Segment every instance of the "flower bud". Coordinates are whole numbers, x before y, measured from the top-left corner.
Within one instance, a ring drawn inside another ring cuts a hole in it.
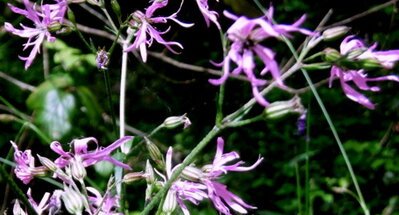
[[[113,11],[116,15],[117,17],[121,17],[121,11],[120,6],[117,0],[111,0],[111,6]]]
[[[168,215],[172,214],[172,212],[176,209],[177,205],[177,201],[176,192],[175,190],[169,189],[169,190],[165,198],[165,200],[162,209],[163,212]]]
[[[327,29],[323,31],[322,36],[324,41],[328,41],[337,39],[343,36],[350,31],[350,27],[344,26],[337,26],[335,27],[334,27]]]
[[[191,123],[188,117],[187,118],[185,113],[184,115],[180,116],[174,116],[166,118],[164,122],[163,121],[163,126],[169,129],[171,129],[176,128],[176,127],[181,125],[184,124],[184,128],[186,128],[191,125]]]
[[[64,205],[67,210],[70,214],[82,214],[83,207],[83,203],[85,200],[81,193],[78,192],[71,188],[64,185],[65,186],[64,190],[65,189],[61,196],[61,198],[64,203]]]
[[[338,60],[342,58],[341,54],[336,50],[331,48],[326,48],[324,51],[324,57],[325,61],[326,61],[330,63],[334,63],[338,61]]]
[[[47,175],[48,171],[47,167],[43,166],[37,166],[39,167],[34,167],[31,171],[32,175],[36,177],[43,177]]]
[[[195,167],[191,166],[186,166],[182,172],[181,176],[185,179],[196,182],[200,180],[203,176],[203,172],[199,169]]]
[[[150,160],[147,160],[145,170],[145,172],[147,184],[153,184],[155,181],[155,177],[153,168],[149,161]]]
[[[165,163],[162,155],[159,149],[151,140],[146,137],[144,137],[146,143],[146,147],[152,160],[155,161],[159,168],[162,169],[165,167]]]
[[[17,119],[14,115],[8,114],[0,114],[0,122],[8,123],[11,122],[15,121]]]
[[[265,113],[267,118],[269,119],[273,119],[280,118],[289,113],[303,113],[305,110],[301,103],[300,97],[296,96],[294,96],[291,100],[285,101],[280,101],[271,103],[270,105],[265,108]]]
[[[368,58],[370,59],[365,59],[361,61],[361,66],[363,69],[370,70],[375,69],[379,69],[383,68],[383,67],[380,62],[376,59]]]
[[[96,6],[101,6],[100,2],[97,0],[87,0],[88,3],[93,5]]]
[[[62,26],[61,23],[57,22],[53,22],[49,24],[47,28],[48,31],[51,32],[55,32],[61,29]]]
[[[84,179],[85,176],[86,178],[87,173],[85,167],[84,168],[82,160],[80,156],[77,155],[72,159],[70,168],[71,172],[71,174],[76,180],[80,181]]]
[[[27,215],[28,213],[21,208],[20,204],[18,199],[16,199],[14,203],[13,210],[13,215]],[[5,212],[4,214],[6,214]]]
[[[96,59],[97,67],[98,69],[102,70],[106,70],[109,62],[109,53],[104,50],[105,49],[100,49],[97,53]]]
[[[123,180],[124,183],[130,184],[134,182],[142,179],[145,178],[146,174],[143,172],[131,172],[133,173],[128,173],[124,175]]]
[[[58,167],[54,162],[49,159],[45,157],[43,157],[39,155],[37,155],[41,164],[50,170],[54,172],[58,169]]]

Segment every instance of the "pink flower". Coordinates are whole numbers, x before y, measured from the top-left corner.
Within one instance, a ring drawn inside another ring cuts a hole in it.
[[[14,170],[14,172],[19,179],[25,184],[27,184],[36,176],[44,175],[46,172],[46,168],[42,166],[36,167],[34,166],[35,161],[34,157],[31,154],[31,150],[20,151],[15,143],[11,141],[11,143],[15,151],[14,154],[14,160],[16,164],[16,166]]]
[[[235,21],[231,27],[227,31],[228,38],[232,43],[227,55],[224,60],[223,65],[224,74],[221,78],[208,80],[213,84],[218,85],[223,84],[227,79],[230,74],[230,63],[232,61],[238,66],[231,71],[232,75],[238,75],[243,72],[251,83],[253,94],[258,103],[264,106],[269,104],[259,92],[259,87],[265,85],[267,81],[256,77],[254,70],[256,66],[255,61],[256,55],[263,62],[264,66],[260,73],[261,76],[266,75],[269,71],[280,87],[285,87],[281,79],[278,64],[275,59],[275,53],[270,49],[260,44],[260,42],[270,37],[279,38],[283,36],[290,37],[290,32],[299,32],[306,35],[311,35],[315,34],[307,30],[298,27],[305,21],[305,16],[302,17],[292,25],[278,24],[272,22],[273,10],[272,6],[269,10],[267,15],[263,17],[252,19],[243,16],[239,17],[236,16],[227,12],[224,13],[227,17]]]
[[[204,199],[208,197],[206,191],[205,193],[206,188],[203,184],[179,179],[174,182],[169,191],[174,195],[179,206],[185,215],[189,215],[190,214],[187,207],[183,201],[189,201],[194,204],[197,205]],[[170,147],[167,152],[166,157],[166,177],[159,173],[158,174],[163,178],[165,183],[170,178],[174,170],[179,166],[172,167],[172,159],[173,149]]]
[[[227,190],[226,186],[220,183],[215,181],[215,180],[219,179],[221,175],[226,174],[230,171],[242,172],[251,170],[258,166],[262,162],[263,158],[259,158],[254,164],[248,167],[241,166],[245,162],[239,161],[230,165],[226,164],[240,158],[236,152],[223,153],[224,141],[220,136],[217,140],[217,150],[212,164],[206,165],[201,169],[204,171],[204,175],[201,181],[207,186],[208,192],[208,196],[212,201],[215,207],[221,214],[230,215],[231,213],[229,207],[235,211],[243,214],[247,213],[247,209],[255,209],[257,208],[246,203],[239,197]]]
[[[22,29],[17,29],[13,27],[9,22],[5,22],[5,29],[10,32],[16,35],[24,38],[28,38],[28,41],[23,45],[25,50],[30,47],[33,47],[28,57],[21,57],[19,58],[25,61],[25,70],[29,67],[36,56],[40,51],[40,47],[45,39],[50,42],[52,42],[56,39],[50,34],[49,27],[55,24],[62,24],[67,7],[67,2],[64,0],[56,0],[57,4],[45,4],[40,6],[42,7],[37,7],[28,0],[23,0],[26,10],[21,9],[10,4],[9,5],[10,9],[15,13],[20,14],[31,20],[34,24],[34,27],[28,27],[20,23]]]
[[[106,161],[110,162],[115,165],[122,167],[126,169],[132,169],[128,165],[121,162],[112,157],[111,153],[123,144],[131,140],[133,138],[130,136],[125,136],[115,141],[115,142],[104,148],[103,147],[99,147],[96,139],[92,137],[80,139],[77,139],[72,142],[74,148],[73,152],[68,152],[64,151],[60,143],[55,141],[50,144],[50,148],[55,152],[61,156],[54,161],[61,169],[69,164],[74,160],[81,160],[84,167],[90,166],[95,164],[100,161]],[[95,143],[98,146],[93,150],[88,152],[88,144],[91,142]],[[79,159],[75,159],[75,157],[79,157]]]
[[[89,198],[89,202],[91,209],[97,213],[95,214],[104,215],[122,215],[122,213],[117,212],[117,210],[120,206],[119,205],[119,198],[116,196],[112,196],[111,193],[108,193],[104,196],[101,195],[99,191],[92,187],[87,187],[87,190],[93,195],[89,195],[88,200]]]
[[[176,19],[177,14],[181,8],[181,4],[178,11],[167,17],[154,17],[154,13],[159,9],[164,7],[168,5],[168,0],[154,0],[151,6],[147,8],[145,13],[139,11],[133,12],[133,18],[130,23],[135,32],[134,33],[135,39],[133,43],[123,51],[128,52],[139,49],[143,62],[146,62],[147,58],[147,46],[151,46],[154,40],[160,44],[164,45],[168,49],[174,53],[178,53],[171,46],[176,46],[182,49],[184,49],[180,43],[172,41],[165,41],[161,36],[169,31],[169,28],[163,32],[158,31],[152,24],[167,23],[168,20],[171,20],[184,27],[189,27],[193,25],[191,24],[183,23]]]
[[[329,85],[331,88],[334,78],[339,78],[341,86],[346,96],[350,99],[370,109],[374,109],[375,105],[365,96],[353,88],[348,82],[353,82],[353,84],[361,90],[377,92],[381,89],[377,86],[372,86],[368,85],[368,82],[383,81],[394,81],[399,82],[399,76],[391,75],[369,78],[363,69],[358,70],[348,69],[342,67],[338,65],[333,65],[331,71]],[[399,50],[381,51],[374,51],[376,44],[372,45],[371,47],[367,48],[362,41],[354,38],[354,36],[347,36],[342,42],[340,46],[340,53],[345,56],[350,60],[354,61],[365,60],[371,60],[379,64],[386,69],[390,69],[394,66],[395,62],[399,60]]]
[[[217,19],[218,17],[218,13],[215,11],[213,11],[209,10],[208,1],[208,0],[196,0],[198,6],[205,20],[206,24],[209,28],[210,24],[210,22],[212,22],[216,25],[218,29],[221,29],[220,24],[219,24]]]

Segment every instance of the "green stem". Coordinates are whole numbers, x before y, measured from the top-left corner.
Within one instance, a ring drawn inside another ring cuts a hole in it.
[[[296,161],[295,166],[296,181],[297,187],[296,191],[297,195],[298,207],[298,214],[301,215],[302,213],[302,203],[301,199],[302,195],[301,187],[300,176],[298,163]]]
[[[305,152],[307,156],[306,155],[305,166],[305,215],[309,215],[310,199],[310,158],[309,154],[310,136],[310,106],[309,104],[307,111],[307,124],[306,128],[305,147]]]
[[[223,106],[225,91],[225,84],[223,83],[219,88],[219,93],[217,99],[216,120],[216,124],[217,126],[221,126],[223,118]],[[218,29],[222,47],[223,53],[223,58],[225,58],[227,54],[227,50],[226,45],[227,47],[227,42],[226,38],[223,33],[221,29]],[[224,66],[222,69],[224,70]]]
[[[103,72],[104,76],[104,78],[106,89],[107,98],[110,111],[112,120],[113,130],[116,136],[117,132],[116,119],[114,110],[112,104],[112,98],[111,96],[112,94],[110,86],[110,80],[109,73],[108,69],[106,70],[100,70]]]
[[[355,187],[359,200],[361,206],[363,210],[365,215],[369,215],[370,213],[364,200],[362,193],[351,164],[341,141],[333,123],[328,112],[327,111],[321,99],[308,74],[305,70],[301,70],[310,87],[312,92],[314,95],[322,111],[325,118],[326,119],[335,139],[339,147],[341,153],[347,166],[349,172]]]
[[[259,115],[249,119],[241,120],[236,122],[234,121],[235,122],[226,123],[226,127],[241,127],[246,125],[251,124],[255,122],[259,122],[260,121],[265,120],[265,116],[262,114]]]
[[[150,213],[151,211],[160,200],[164,197],[174,181],[179,177],[184,168],[193,162],[195,158],[202,150],[221,130],[221,129],[215,126],[198,144],[184,160],[180,166],[175,170],[170,178],[165,184],[163,188],[155,195],[151,201],[144,209],[141,214],[146,215]]]

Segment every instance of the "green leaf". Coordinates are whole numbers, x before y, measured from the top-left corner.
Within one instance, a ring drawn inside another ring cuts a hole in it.
[[[34,123],[40,127],[52,140],[60,140],[71,131],[73,115],[76,111],[76,98],[71,92],[73,81],[68,75],[58,75],[57,76],[53,76],[47,81],[41,84],[27,99],[27,106],[35,112]]]
[[[56,64],[60,64],[65,71],[72,71],[76,72],[83,73],[87,72],[87,66],[93,67],[93,69],[96,65],[95,59],[96,55],[92,53],[88,54],[83,54],[79,49],[73,48],[69,46],[62,41],[58,39],[52,43],[46,43],[47,48],[55,51],[54,57],[54,61]]]

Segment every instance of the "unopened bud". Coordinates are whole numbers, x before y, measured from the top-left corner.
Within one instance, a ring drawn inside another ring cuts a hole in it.
[[[172,212],[176,209],[177,205],[177,201],[176,192],[175,190],[170,189],[167,194],[165,198],[165,200],[162,209],[163,212],[168,215],[172,214]]]
[[[380,62],[376,59],[368,58],[370,59],[365,59],[361,61],[361,67],[364,69],[368,70],[379,69],[383,68],[383,67]]]
[[[97,0],[87,0],[88,3],[96,6],[101,6],[100,2]]]
[[[121,17],[121,11],[120,6],[117,0],[111,0],[111,6],[113,10],[113,11],[116,15],[117,17]]]
[[[301,103],[300,97],[296,96],[290,100],[286,101],[280,101],[271,103],[270,105],[265,108],[265,113],[267,118],[269,119],[273,119],[280,118],[285,115],[289,113],[303,113],[305,110]]]
[[[87,173],[85,167],[84,168],[82,160],[80,156],[76,156],[72,159],[70,169],[71,170],[71,174],[76,180],[80,181],[84,179],[85,176],[86,178]]]
[[[106,70],[109,62],[109,53],[104,50],[105,49],[100,49],[97,53],[96,59],[97,67],[97,68],[102,70]]]
[[[146,137],[144,137],[146,143],[146,147],[152,160],[155,161],[159,168],[162,169],[165,167],[165,163],[162,155],[159,149],[151,140]]]
[[[34,167],[31,171],[34,176],[37,177],[42,177],[46,176],[48,172],[48,168],[44,166],[37,166],[39,167]]]
[[[338,60],[342,58],[341,54],[336,50],[331,48],[326,48],[324,51],[324,57],[325,61],[326,61],[330,63],[334,63],[338,61]]]
[[[131,172],[133,173],[128,173],[124,175],[123,180],[124,183],[130,184],[134,182],[142,179],[145,178],[146,174],[143,172]]]
[[[74,29],[68,26],[65,26],[63,27],[56,32],[57,35],[66,35],[70,34],[73,30]]]
[[[27,212],[22,209],[21,207],[18,199],[16,199],[14,203],[13,210],[13,215],[27,215]],[[4,214],[6,214],[5,212]]]
[[[50,32],[55,32],[61,29],[62,26],[61,23],[57,22],[52,22],[54,23],[50,23],[47,27],[47,30]]]
[[[196,182],[200,180],[203,176],[203,172],[199,169],[195,167],[191,166],[186,166],[182,172],[181,176],[185,179]]]
[[[14,115],[8,114],[0,114],[0,122],[8,123],[16,120],[17,119]]]
[[[343,36],[350,31],[350,27],[344,26],[337,26],[325,30],[322,34],[323,40],[328,41],[337,39]]]
[[[82,214],[84,198],[81,193],[80,193],[69,187],[64,185],[65,187],[65,191],[62,193],[61,198],[64,203],[64,205],[67,210],[70,214]]]
[[[145,170],[147,184],[153,184],[155,180],[155,176],[153,168],[149,161],[150,160],[147,160]]]
[[[58,169],[58,167],[54,162],[49,159],[45,157],[43,157],[39,155],[37,155],[41,164],[46,167],[50,170],[54,172]]]
[[[174,116],[166,118],[164,122],[163,121],[163,126],[170,129],[175,128],[178,126],[183,125],[184,125],[184,128],[186,128],[191,125],[191,122],[188,117],[187,118],[185,113],[184,115],[180,116]]]

